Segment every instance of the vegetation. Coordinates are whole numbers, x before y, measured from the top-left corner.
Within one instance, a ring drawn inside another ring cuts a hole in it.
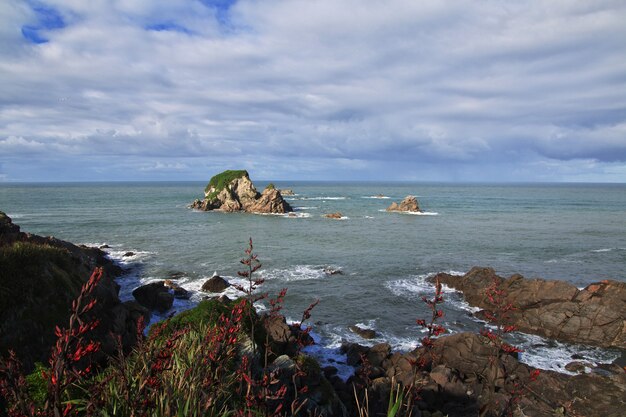
[[[232,181],[239,178],[245,177],[249,177],[248,171],[244,170],[227,170],[223,172],[212,177],[209,182],[205,189],[205,193],[209,193],[212,188],[214,190],[205,197],[210,200],[214,198]]]
[[[274,190],[276,188],[274,184],[273,183],[269,183],[266,187],[265,189],[268,190]]]

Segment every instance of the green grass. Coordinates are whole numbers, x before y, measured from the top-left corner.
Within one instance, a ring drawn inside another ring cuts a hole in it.
[[[213,192],[205,197],[209,200],[216,197],[230,182],[236,179],[243,177],[249,177],[248,171],[244,170],[227,170],[223,172],[212,177],[209,182],[205,189],[205,193],[208,193],[211,188],[215,188]]]

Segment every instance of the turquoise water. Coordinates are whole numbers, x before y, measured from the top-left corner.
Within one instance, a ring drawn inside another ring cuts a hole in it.
[[[321,300],[312,317],[322,345],[335,346],[343,339],[362,342],[346,328],[357,323],[377,329],[382,339],[391,341],[395,347],[407,349],[415,345],[420,335],[414,320],[428,315],[419,298],[431,290],[425,276],[442,271],[466,272],[473,266],[491,266],[501,275],[520,273],[526,276],[566,280],[580,286],[602,279],[626,280],[626,185],[568,184],[532,185],[274,182],[278,188],[292,188],[298,195],[287,199],[297,210],[298,218],[237,213],[197,212],[187,209],[189,203],[202,195],[205,183],[124,183],[0,184],[0,210],[7,212],[24,231],[54,236],[77,243],[111,246],[109,254],[130,269],[122,280],[124,297],[141,282],[167,278],[174,272],[183,272],[182,286],[195,290],[214,272],[234,280],[249,236],[263,264],[261,275],[267,279],[263,289],[273,294],[287,286],[286,312],[294,320],[313,299]],[[483,325],[467,316],[468,309],[458,294],[447,293],[446,324],[452,331],[477,330]],[[519,343],[529,346],[527,361],[540,363],[549,349],[551,359],[544,366],[554,366],[556,356],[566,356],[579,347],[567,347],[523,336]],[[416,195],[426,216],[383,212],[392,201],[399,201],[408,194]],[[343,275],[326,276],[322,269],[329,266],[342,269]],[[322,214],[339,211],[346,217],[342,220],[325,219]],[[178,301],[176,309],[188,308],[188,303]],[[588,355],[603,355],[607,353],[588,349]],[[370,198],[382,192],[388,199]],[[131,258],[121,256],[128,251],[136,252]],[[195,292],[192,303],[203,296]],[[266,184],[258,181],[260,190]]]

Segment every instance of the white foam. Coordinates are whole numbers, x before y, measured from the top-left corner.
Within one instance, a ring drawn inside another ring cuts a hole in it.
[[[571,345],[543,338],[539,336],[519,333],[515,335],[521,338],[522,342],[518,344],[525,350],[520,355],[520,361],[540,369],[551,370],[566,374],[574,375],[575,373],[566,370],[565,367],[568,363],[578,360],[591,363],[596,366],[602,363],[610,363],[619,357],[619,353],[595,347],[579,345]],[[584,359],[573,359],[574,354],[582,357]]]
[[[20,219],[25,217],[27,215],[23,214],[18,214],[6,213],[7,216],[13,220],[14,219]]]
[[[301,200],[321,201],[328,200],[345,200],[348,198],[346,197],[336,197],[324,196],[321,196],[317,197],[302,197]]]
[[[272,216],[288,218],[307,218],[311,217],[310,213],[299,213],[295,212],[283,213],[262,213],[256,212],[252,214],[254,214],[262,216]]]
[[[360,198],[369,199],[390,199],[390,197],[386,196],[363,196]]]
[[[437,216],[440,214],[437,212],[427,212],[423,211],[419,212],[411,211],[398,211],[392,210],[394,211],[388,211],[385,209],[380,209],[379,212],[395,213],[408,215],[423,216]]]
[[[421,296],[432,297],[435,292],[434,284],[428,280],[437,274],[435,273],[417,275],[402,279],[386,282],[385,285],[394,295],[408,299],[413,300]],[[444,305],[447,303],[458,309],[474,313],[480,310],[479,308],[470,306],[464,299],[461,293],[450,287],[442,284],[442,293],[450,295],[444,298]],[[444,271],[450,275],[461,276],[465,273],[457,271]]]
[[[312,206],[303,206],[301,207],[297,207],[293,208],[297,211],[300,210],[313,210],[318,209],[318,207]]]
[[[590,252],[597,253],[610,252],[614,249],[612,248],[602,248],[604,249],[591,250]]]
[[[264,278],[270,280],[277,280],[289,282],[292,281],[298,281],[322,279],[328,275],[324,271],[322,266],[304,265],[297,265],[289,268],[278,268],[260,271],[260,275]]]
[[[367,215],[363,217],[366,219],[373,219],[376,217],[371,216],[367,216]]]

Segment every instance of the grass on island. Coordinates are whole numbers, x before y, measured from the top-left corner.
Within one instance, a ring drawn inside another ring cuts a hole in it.
[[[205,197],[209,200],[216,197],[219,192],[223,190],[230,182],[236,179],[244,177],[249,177],[249,173],[245,170],[227,170],[223,172],[212,177],[209,182],[205,189],[205,193],[208,193],[213,187],[213,191]]]

